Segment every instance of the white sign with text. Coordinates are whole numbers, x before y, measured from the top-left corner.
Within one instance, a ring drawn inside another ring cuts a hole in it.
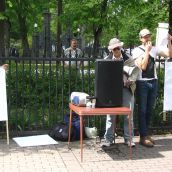
[[[4,69],[0,67],[0,121],[7,121],[8,119],[7,107],[7,103],[6,88],[6,76],[5,71]]]
[[[165,75],[164,90],[164,101],[163,110],[166,111],[171,111],[172,109],[172,75],[171,77],[172,71],[172,62],[165,62]]]

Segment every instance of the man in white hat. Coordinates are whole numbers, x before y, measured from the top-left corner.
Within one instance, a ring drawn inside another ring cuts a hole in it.
[[[123,78],[124,83],[123,90],[123,106],[128,107],[133,111],[134,107],[134,97],[135,85],[135,81],[137,77],[139,70],[137,66],[136,67],[132,58],[129,54],[124,53],[123,49],[122,51],[123,42],[116,38],[114,38],[110,40],[108,48],[110,52],[109,57],[108,55],[105,59],[123,60],[124,62],[124,67],[123,69],[125,74]],[[115,116],[107,115],[106,122],[106,131],[104,136],[105,138],[105,143],[101,146],[105,147],[108,147],[112,145],[114,142],[114,128]],[[128,118],[126,115],[124,118],[124,143],[129,146],[130,146],[130,140],[128,128]],[[133,126],[133,115],[132,115],[131,119],[132,139],[131,144],[134,148],[135,144],[133,140],[134,135]]]
[[[157,76],[156,69],[155,60],[157,56],[170,57],[172,57],[172,48],[171,41],[172,37],[169,35],[167,39],[168,39],[168,46],[166,47],[158,47],[152,46],[151,37],[151,32],[147,29],[142,29],[139,34],[139,37],[142,44],[134,49],[133,52],[133,59],[135,59],[135,64],[139,67],[140,71],[139,76],[136,83],[136,88],[137,88],[136,92],[138,107],[139,128],[140,136],[140,144],[147,147],[153,147],[155,143],[153,139],[149,136],[148,132],[148,128],[150,123],[150,119],[152,115],[153,108],[154,106],[157,93]]]

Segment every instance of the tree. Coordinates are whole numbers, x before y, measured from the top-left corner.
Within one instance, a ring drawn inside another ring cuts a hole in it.
[[[172,0],[169,0],[169,32],[172,36]]]
[[[61,56],[62,44],[61,38],[62,32],[62,27],[60,18],[62,14],[62,10],[63,6],[62,8],[63,4],[62,6],[62,0],[57,0],[57,17],[58,15],[57,20],[57,57],[60,57]]]
[[[117,0],[112,4],[115,7],[119,6],[118,7],[118,11],[117,15],[114,16],[120,19],[118,24],[119,28],[119,33],[120,39],[124,41],[124,42],[127,47],[132,45],[133,46],[139,43],[138,35],[139,31],[143,28],[147,28],[151,30],[152,31],[154,40],[155,40],[156,33],[156,29],[158,25],[159,22],[168,22],[168,13],[167,9],[168,5],[166,1],[160,2],[162,1],[156,0],[148,0],[147,2],[143,1],[131,0],[127,2],[127,5],[125,0]],[[115,22],[115,18],[114,20],[110,19]]]
[[[49,2],[48,2],[45,0],[21,0],[8,0],[8,5],[7,9],[6,14],[10,19],[11,25],[11,31],[13,38],[18,39],[20,38],[21,39],[22,47],[22,56],[30,56],[31,54],[29,42],[29,37],[34,31],[34,23],[39,23],[37,24],[41,25],[42,19],[42,14],[44,9],[49,9]]]
[[[28,35],[27,18],[28,13],[30,8],[30,4],[31,5],[29,1],[26,1],[14,0],[10,2],[12,3],[15,10],[16,15],[18,20],[20,32],[21,39],[22,41],[22,45],[23,51],[22,56],[25,56],[26,57],[31,55],[30,48],[29,49]]]
[[[8,5],[6,8],[6,16],[10,18],[11,28],[11,37],[16,40],[21,38],[22,42],[23,55],[27,56],[29,51],[30,51],[29,46],[31,44],[29,41],[34,31],[33,27],[34,23],[38,23],[38,29],[40,30],[42,22],[42,14],[45,9],[49,9],[49,11],[57,14],[55,18],[53,17],[51,24],[51,30],[55,36],[57,43],[58,56],[60,56],[61,44],[61,36],[67,29],[70,26],[73,33],[76,33],[78,27],[82,28],[82,34],[84,35],[86,43],[94,43],[94,57],[97,57],[98,49],[101,45],[107,46],[109,40],[113,37],[118,37],[124,42],[126,46],[133,45],[138,43],[138,33],[141,28],[146,27],[155,33],[157,27],[159,22],[168,22],[172,21],[168,15],[168,2],[172,3],[171,0],[166,1],[154,0],[147,0],[147,2],[143,0],[131,0],[126,2],[126,0],[67,0],[52,0],[50,3],[45,0],[8,0]]]
[[[5,30],[5,25],[3,13],[5,12],[5,0],[1,0],[0,3],[0,57],[3,56],[5,56],[5,42],[4,38]]]
[[[100,19],[98,23],[93,23],[93,30],[94,38],[93,53],[93,57],[96,57],[98,53],[98,49],[100,46],[100,40],[104,25],[106,25],[107,11],[108,4],[108,0],[103,0],[99,5],[99,9],[96,10],[100,10],[99,17]]]
[[[71,25],[75,30],[80,26],[85,28],[85,35],[91,38],[88,41],[92,42],[93,40],[93,57],[97,57],[98,51],[99,46],[100,48],[101,42],[100,44],[101,36],[102,32],[104,27],[106,26],[107,18],[108,0],[98,0],[100,1],[90,0],[66,0],[65,3],[63,17],[63,23],[71,23]]]

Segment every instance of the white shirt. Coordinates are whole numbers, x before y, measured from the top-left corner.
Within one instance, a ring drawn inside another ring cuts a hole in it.
[[[116,58],[113,54],[112,59],[113,60],[119,60],[123,59],[122,55],[122,53],[120,58]],[[106,59],[110,56],[107,56],[103,59]]]
[[[135,48],[132,53],[133,59],[142,58],[143,58],[145,51],[141,50],[144,49],[145,49],[143,45],[140,46]],[[153,46],[149,54],[154,58],[155,61],[157,57],[161,50],[162,49],[156,48],[158,47]],[[142,78],[142,70],[140,70],[138,77],[137,81],[138,80],[148,80],[157,79],[156,64],[154,66],[154,73],[155,75],[154,76],[156,77],[152,78]],[[140,47],[143,49],[138,48]]]
[[[68,48],[64,51],[64,53],[65,57],[70,58],[81,58],[82,56],[82,52],[79,48],[73,49],[70,47]],[[79,68],[80,64],[80,62],[78,61],[71,61],[71,66],[76,66],[76,63],[78,68]],[[69,65],[69,61],[65,61],[65,64],[68,65]]]

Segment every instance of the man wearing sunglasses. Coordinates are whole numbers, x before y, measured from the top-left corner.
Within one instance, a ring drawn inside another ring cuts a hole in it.
[[[130,55],[125,53],[122,48],[123,44],[124,43],[119,40],[120,39],[114,38],[110,40],[108,48],[110,52],[109,57],[108,55],[105,59],[123,60],[124,61],[124,65],[123,70],[124,70],[123,83],[124,83],[123,88],[123,106],[128,107],[133,111],[134,107],[134,99],[135,83],[137,76],[139,72],[139,68],[136,66],[135,65],[134,61]],[[115,116],[107,115],[106,122],[106,131],[104,136],[105,138],[105,143],[101,146],[105,147],[108,147],[112,145],[114,143],[115,135],[114,126],[115,128]],[[129,146],[130,146],[130,139],[128,127],[128,118],[126,115],[124,118],[124,143]],[[131,143],[133,148],[135,145],[133,138],[134,137],[133,124],[133,114],[132,112],[131,122],[132,128],[131,126],[132,132],[132,141]]]
[[[147,29],[142,29],[139,34],[139,37],[142,44],[134,49],[133,52],[133,59],[135,59],[135,64],[139,67],[140,71],[139,76],[136,83],[137,87],[136,92],[138,107],[139,128],[140,136],[140,144],[146,147],[153,147],[155,143],[153,139],[149,136],[148,132],[148,128],[150,123],[150,119],[152,115],[153,108],[154,106],[157,93],[157,76],[156,69],[155,60],[157,56],[170,57],[172,57],[172,49],[171,40],[172,38],[169,34],[167,38],[168,42],[168,43],[167,47],[158,47],[152,46],[151,37],[151,32]]]

